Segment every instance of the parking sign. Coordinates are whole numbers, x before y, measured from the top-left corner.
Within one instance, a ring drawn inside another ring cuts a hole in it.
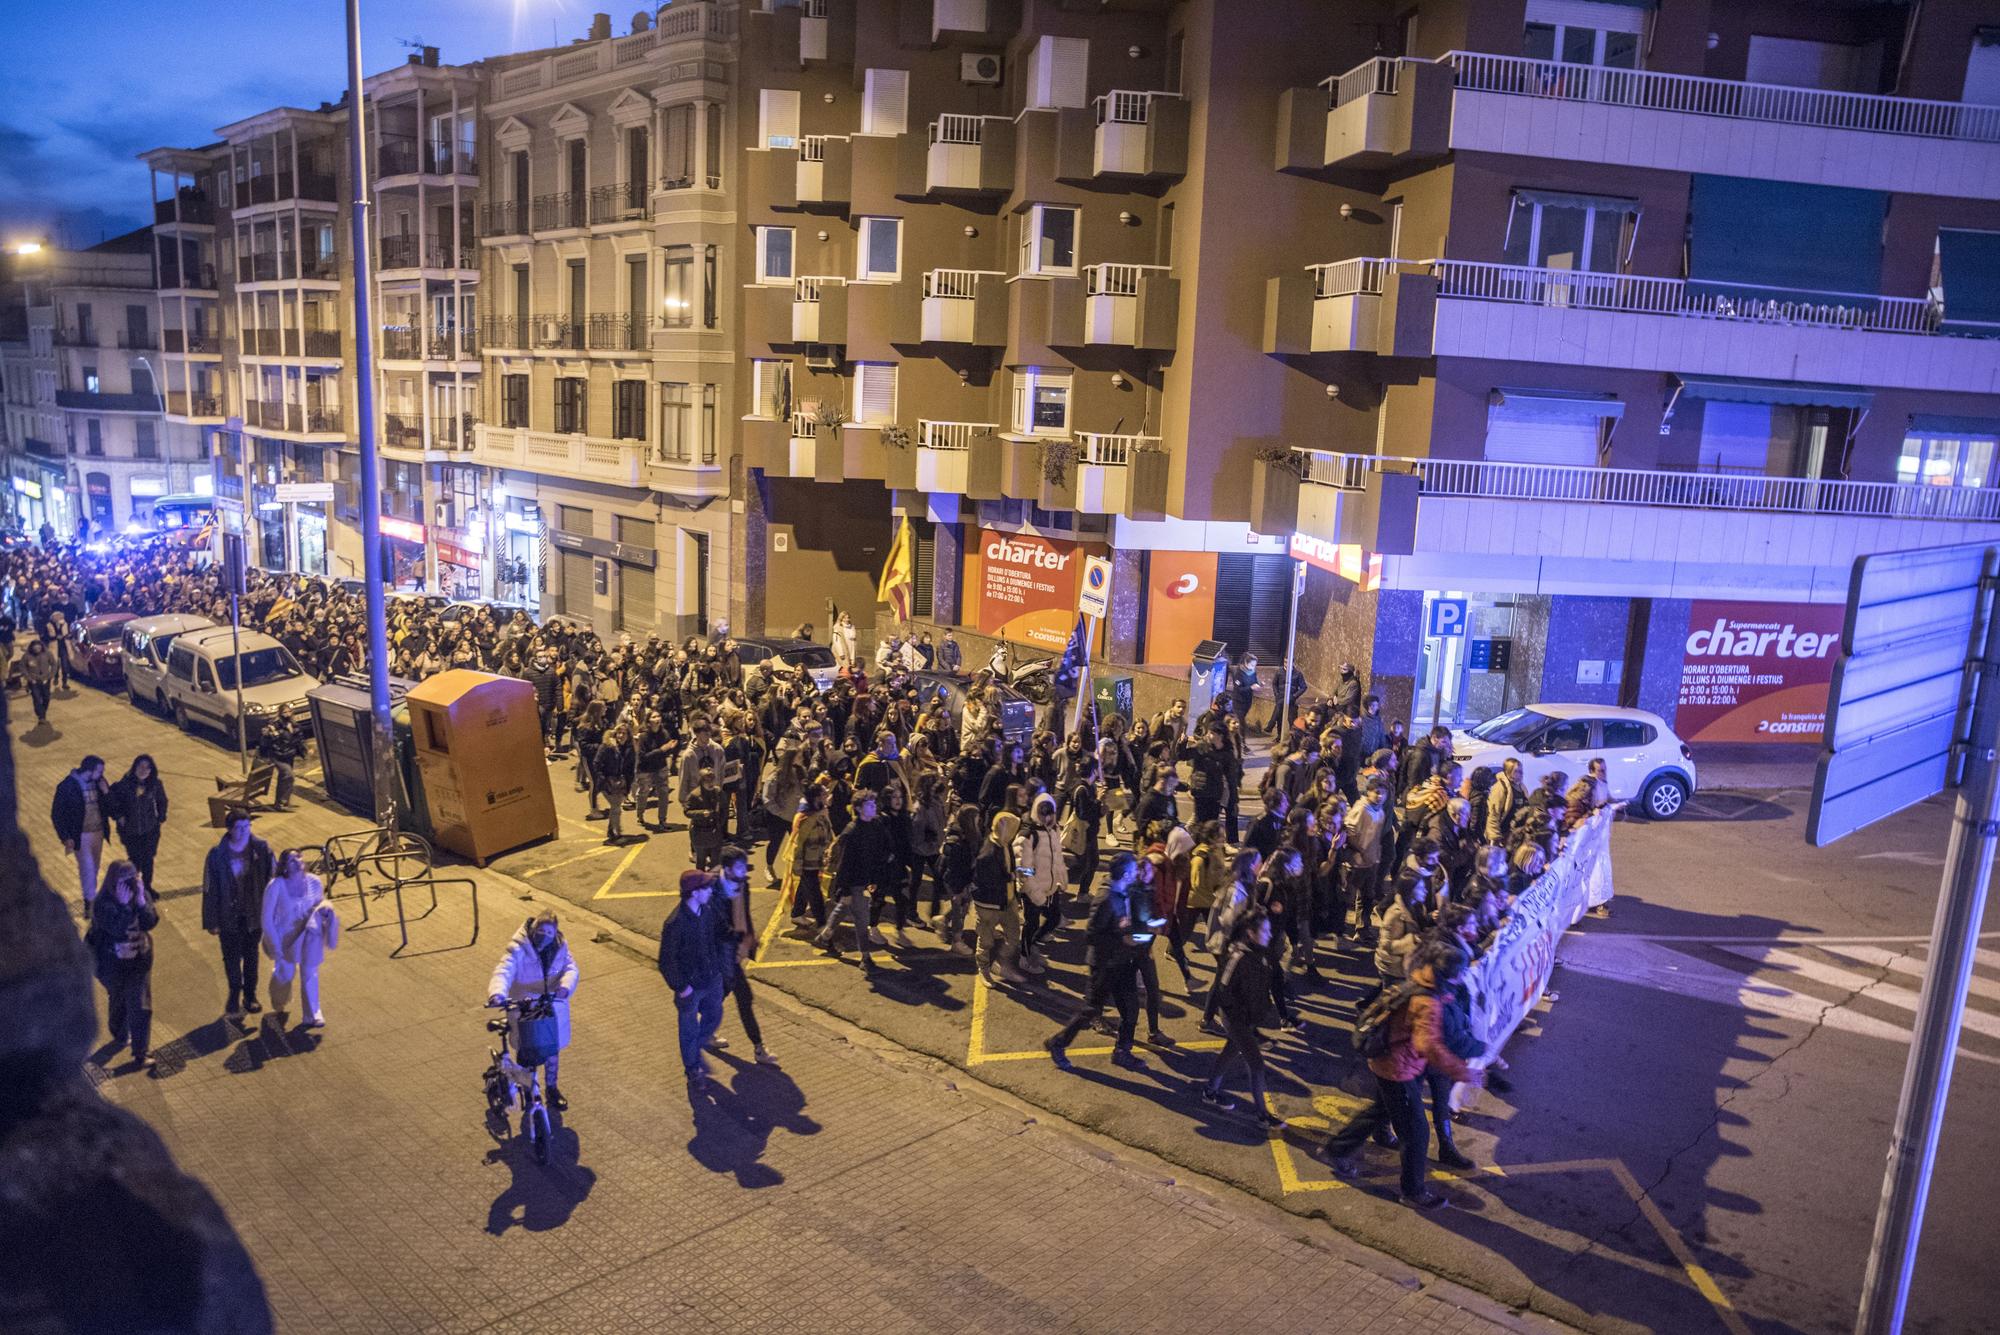
[[[1112,568],[1111,562],[1105,558],[1092,556],[1086,558],[1079,596],[1079,611],[1091,617],[1101,618],[1106,615],[1111,584]]]
[[[1465,636],[1467,627],[1467,599],[1436,599],[1430,605],[1426,635],[1439,638],[1456,638]]]

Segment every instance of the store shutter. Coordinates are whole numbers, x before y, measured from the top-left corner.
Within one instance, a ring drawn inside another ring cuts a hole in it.
[[[593,560],[588,554],[565,551],[560,553],[563,604],[562,611],[566,615],[590,619],[593,615]]]
[[[657,628],[656,580],[654,569],[632,564],[621,564],[619,569],[620,587],[620,627],[637,638],[654,633]]]
[[[912,525],[915,536],[914,585],[912,604],[912,615],[920,617],[932,617],[936,550],[935,527],[926,521],[913,520]]]
[[[1602,417],[1563,407],[1512,401],[1490,408],[1484,456],[1488,462],[1597,466]]]
[[[1290,600],[1294,577],[1294,565],[1290,558],[1281,554],[1264,554],[1252,557],[1252,597],[1248,639],[1251,650],[1266,664],[1280,662],[1283,656],[1289,621]]]

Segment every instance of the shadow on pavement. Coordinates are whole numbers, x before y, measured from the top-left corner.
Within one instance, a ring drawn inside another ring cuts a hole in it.
[[[694,1119],[694,1134],[688,1143],[689,1155],[712,1172],[734,1174],[740,1187],[755,1189],[780,1185],[785,1179],[781,1173],[761,1160],[771,1134],[779,1129],[801,1137],[818,1134],[821,1126],[805,1113],[806,1100],[802,1090],[780,1067],[748,1063],[720,1053],[731,1081],[712,1078],[689,1090]]]
[[[518,1227],[533,1233],[561,1227],[593,1189],[598,1174],[580,1163],[580,1136],[558,1116],[553,1121],[548,1164],[536,1164],[533,1151],[525,1136],[512,1136],[486,1153],[485,1163],[506,1165],[513,1179],[490,1204],[485,1232],[494,1236],[503,1235],[509,1228]]]

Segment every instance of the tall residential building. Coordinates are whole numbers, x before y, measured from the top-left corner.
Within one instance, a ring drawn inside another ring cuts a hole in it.
[[[155,499],[192,490],[208,474],[201,440],[167,420],[161,386],[163,361],[157,316],[152,230],[143,228],[82,251],[45,250],[11,257],[3,304],[7,329],[0,336],[0,379],[4,379],[8,484],[4,505],[18,527],[33,534],[46,521],[67,539],[85,519],[99,535],[151,526]]]

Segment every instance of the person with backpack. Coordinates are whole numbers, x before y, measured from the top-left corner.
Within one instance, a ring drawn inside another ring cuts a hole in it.
[[[1484,1072],[1471,1067],[1445,1042],[1442,989],[1455,981],[1468,965],[1468,954],[1454,943],[1440,942],[1421,953],[1408,980],[1369,1006],[1355,1023],[1355,1049],[1365,1058],[1376,1083],[1377,1098],[1312,1152],[1313,1157],[1327,1164],[1338,1178],[1351,1181],[1358,1173],[1357,1152],[1384,1124],[1395,1129],[1401,1155],[1400,1194],[1404,1204],[1430,1211],[1450,1204],[1449,1198],[1427,1186],[1429,1137],[1422,1104],[1426,1073],[1433,1068],[1456,1081],[1474,1085],[1484,1084]]]
[[[1060,922],[1060,895],[1068,875],[1056,825],[1056,802],[1045,792],[1035,797],[1028,821],[1015,838],[1013,848],[1015,879],[1025,902],[1019,966],[1029,974],[1040,974],[1046,970],[1046,961],[1036,947]]]
[[[942,889],[947,898],[944,911],[939,913],[934,905],[931,920],[933,929],[954,955],[969,955],[973,951],[962,939],[965,920],[971,905],[977,862],[982,842],[979,810],[968,804],[957,807],[942,843],[934,886]]]
[[[1132,1051],[1138,1016],[1138,949],[1150,949],[1156,918],[1151,918],[1150,867],[1145,861],[1123,850],[1112,857],[1109,867],[1109,883],[1093,904],[1087,931],[1089,982],[1084,999],[1066,1025],[1042,1044],[1059,1070],[1073,1070],[1065,1050],[1082,1031],[1101,1016],[1106,1004],[1116,1004],[1120,1018],[1112,1055],[1113,1064],[1144,1070],[1145,1063]]]
[[[828,784],[816,781],[803,790],[789,835],[789,895],[792,906],[792,923],[795,928],[810,929],[815,933],[826,925],[827,909],[822,884],[823,864],[835,835],[827,812]]]
[[[981,976],[991,986],[997,973],[1001,981],[1021,984],[1027,977],[1013,963],[1020,950],[1021,912],[1015,885],[1014,849],[1020,818],[1004,810],[992,816],[987,839],[975,859],[971,897],[976,911],[975,964]]]
[[[1236,1104],[1223,1093],[1224,1081],[1234,1063],[1241,1060],[1247,1073],[1254,1117],[1270,1129],[1284,1124],[1268,1107],[1260,1027],[1268,1020],[1271,994],[1270,964],[1273,930],[1270,917],[1255,908],[1238,919],[1215,986],[1227,1038],[1208,1079],[1198,1088],[1201,1102],[1224,1111],[1232,1111]]]

